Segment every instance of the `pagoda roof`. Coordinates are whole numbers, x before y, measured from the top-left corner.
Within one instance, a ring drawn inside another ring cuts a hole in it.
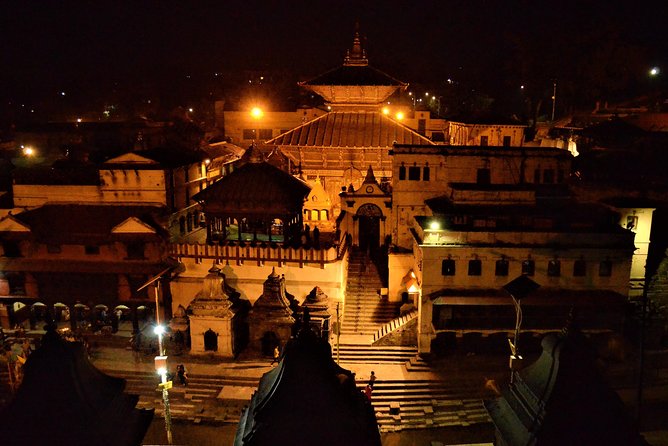
[[[14,398],[0,415],[0,437],[5,445],[48,444],[65,444],[75,446],[99,445],[118,446],[140,445],[153,417],[153,410],[137,409],[138,396],[124,393],[125,379],[111,377],[97,369],[88,359],[82,344],[65,341],[51,327],[43,337],[42,346],[29,356],[24,368],[24,379]]]
[[[396,79],[380,70],[367,65],[354,65],[350,66],[342,65],[342,66],[332,69],[308,81],[300,82],[299,86],[393,86],[404,87],[408,84]]]
[[[267,144],[275,144],[281,146],[287,146],[342,147],[392,147],[394,143],[403,144],[416,144],[435,145],[432,141],[404,125],[390,118],[379,111],[333,111],[303,124],[268,141]]]
[[[235,440],[234,446],[258,446],[279,444],[332,446],[353,445],[381,446],[380,438],[374,410],[364,396],[356,387],[353,374],[337,365],[332,358],[330,345],[307,328],[303,328],[285,347],[283,358],[277,367],[264,374],[248,408],[242,414]]]
[[[266,162],[249,162],[220,179],[207,188],[193,196],[194,200],[202,203],[206,212],[222,212],[235,213],[244,212],[283,215],[301,212],[304,200],[310,191],[310,187],[302,181]]]

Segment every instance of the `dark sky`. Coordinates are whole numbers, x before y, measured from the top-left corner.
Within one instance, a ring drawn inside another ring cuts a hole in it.
[[[358,18],[371,64],[402,80],[413,83],[431,83],[448,78],[470,78],[493,84],[501,75],[512,76],[517,46],[512,39],[531,41],[534,56],[545,48],[546,68],[569,63],[567,58],[579,44],[581,33],[587,50],[604,45],[610,33],[616,33],[614,39],[641,49],[637,65],[665,64],[668,48],[666,8],[650,8],[649,2],[595,1],[444,0],[438,1],[215,1],[88,1],[84,2],[15,0],[3,3],[0,13],[0,94],[15,100],[52,94],[61,89],[94,89],[111,81],[146,83],[148,79],[166,79],[187,74],[205,76],[219,70],[256,69],[291,70],[306,78],[338,65],[350,45],[355,24]]]

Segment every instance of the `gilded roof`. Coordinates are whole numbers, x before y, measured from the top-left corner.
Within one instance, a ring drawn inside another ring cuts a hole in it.
[[[403,144],[422,144],[435,145],[432,141],[404,125],[392,119],[378,111],[333,111],[317,118],[267,141],[267,144],[275,144],[281,146],[349,147],[391,147],[394,143]]]

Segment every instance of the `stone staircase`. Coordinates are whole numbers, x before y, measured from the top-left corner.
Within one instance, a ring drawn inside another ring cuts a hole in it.
[[[407,429],[454,426],[466,426],[477,423],[488,423],[490,420],[482,404],[482,399],[492,395],[485,395],[480,382],[460,382],[456,384],[444,381],[426,380],[379,380],[375,382],[372,398],[372,402],[380,429],[384,432],[391,432]]]
[[[241,377],[218,377],[189,375],[188,386],[181,386],[175,382],[173,387],[169,391],[170,411],[172,418],[191,421],[198,423],[205,421],[211,423],[233,423],[239,421],[239,407],[233,404],[229,405],[217,398],[224,386],[243,386],[257,388],[260,379]],[[149,372],[136,372],[112,370],[105,370],[109,375],[125,379],[127,383],[125,393],[139,395],[138,408],[155,409],[156,417],[162,417],[164,408],[161,391],[157,387],[159,380],[156,374]]]
[[[405,363],[416,357],[417,353],[417,347],[411,346],[374,346],[367,344],[340,344],[339,362],[344,363],[391,363],[400,364]],[[333,359],[337,359],[337,346],[333,343],[332,348]]]
[[[348,271],[348,278],[343,320],[341,331],[341,335],[362,335],[372,337],[383,325],[399,315],[400,303],[388,302],[386,298],[381,298],[380,289],[386,287],[376,266],[357,248],[353,248],[350,252]]]

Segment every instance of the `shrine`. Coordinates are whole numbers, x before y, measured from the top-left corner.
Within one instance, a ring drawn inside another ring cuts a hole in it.
[[[207,243],[219,242],[223,244],[228,241],[254,241],[285,242],[298,241],[303,227],[302,208],[310,189],[307,184],[267,162],[257,147],[251,146],[248,162],[202,191],[192,197],[200,203],[206,217]]]

